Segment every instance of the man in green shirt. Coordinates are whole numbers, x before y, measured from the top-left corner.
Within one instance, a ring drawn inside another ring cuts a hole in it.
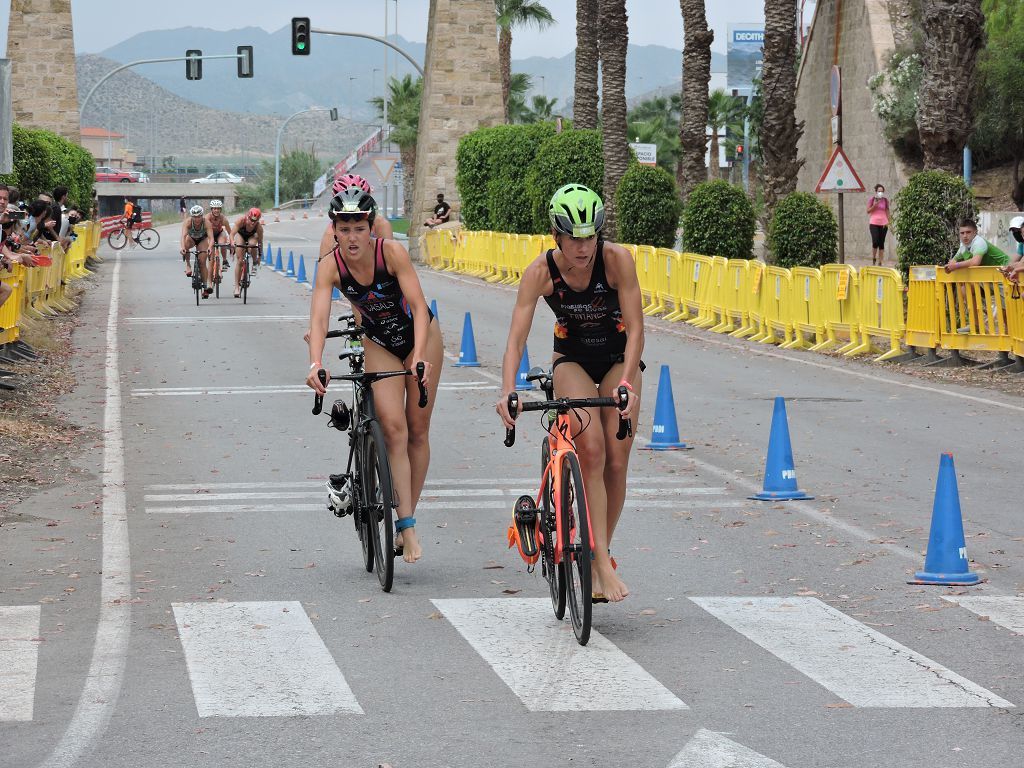
[[[976,266],[1006,266],[1009,261],[1008,255],[993,244],[987,241],[977,233],[977,223],[971,219],[965,219],[960,222],[959,231],[960,247],[944,268],[947,273],[960,269]]]

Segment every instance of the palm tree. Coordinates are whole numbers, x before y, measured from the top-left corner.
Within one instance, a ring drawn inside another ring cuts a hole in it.
[[[527,117],[529,116],[530,110],[525,101],[525,95],[532,86],[532,78],[527,73],[512,73],[510,78],[509,95],[507,105],[508,121],[512,123],[521,123],[528,122]]]
[[[711,178],[720,178],[718,131],[724,128],[732,137],[742,132],[743,120],[745,109],[742,101],[719,88],[714,91],[707,99],[707,124],[711,133],[710,144],[710,153],[709,174]]]
[[[407,73],[402,79],[390,78],[388,85],[389,93],[388,119],[392,126],[391,140],[399,145],[399,152],[404,171],[404,203],[406,212],[412,211],[412,193],[414,188],[416,152],[422,90],[422,77],[415,80]],[[382,97],[375,97],[369,101],[376,110],[378,118],[384,120],[384,103]]]
[[[684,203],[694,187],[707,178],[707,172],[704,157],[707,144],[706,127],[708,123],[708,101],[706,97],[710,76],[711,50],[714,34],[707,24],[704,0],[679,0],[684,23],[682,102],[686,106],[682,111],[679,123],[679,163],[676,174]],[[716,158],[718,153],[713,153],[711,158]]]
[[[764,110],[759,140],[763,160],[762,173],[766,219],[770,221],[776,205],[785,195],[795,191],[798,171],[802,164],[797,155],[797,143],[803,131],[803,123],[798,124],[795,115],[796,91],[796,45],[797,19],[796,4],[791,0],[765,0],[765,27],[763,51],[762,88]]]
[[[627,114],[625,93],[626,59],[628,44],[628,18],[624,0],[600,0],[600,53],[602,73],[602,89],[601,112],[604,171],[603,188],[606,217],[605,233],[608,239],[613,239],[616,233],[615,194],[619,182],[627,169],[630,157],[627,139]]]
[[[531,105],[523,121],[530,123],[548,121],[552,119],[557,98],[553,97],[549,99],[543,95],[537,94],[532,97]]]
[[[598,0],[577,0],[577,42],[575,54],[575,71],[573,117],[574,127],[581,129],[596,129],[598,124],[598,103],[599,29]]]
[[[924,34],[923,76],[918,96],[917,124],[924,156],[924,169],[939,169],[958,174],[962,167],[962,151],[973,129],[976,101],[974,97],[977,56],[984,43],[984,19],[980,0],[923,0],[920,7]]]
[[[511,75],[512,28],[530,25],[542,30],[552,25],[554,20],[549,10],[537,0],[495,0],[496,21],[499,32],[499,62],[502,80],[502,91],[506,123],[508,119],[508,111],[509,87]]]

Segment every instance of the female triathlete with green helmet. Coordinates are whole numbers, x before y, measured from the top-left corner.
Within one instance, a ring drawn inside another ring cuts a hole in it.
[[[502,390],[496,408],[506,428],[515,424],[508,411],[508,394],[515,390],[515,380],[538,300],[543,297],[555,314],[553,370],[556,397],[583,398],[598,395],[613,397],[621,383],[630,390],[629,402],[621,417],[636,420],[639,412],[644,334],[641,294],[633,258],[624,247],[602,240],[599,233],[605,222],[604,204],[595,192],[577,183],[560,187],[549,203],[549,218],[557,248],[544,252],[523,271],[503,361]],[[578,420],[573,433],[583,472],[594,542],[593,592],[596,600],[620,601],[630,593],[618,576],[610,552],[610,542],[622,510],[632,437],[622,441],[615,439],[621,413],[613,409],[588,409],[591,427],[584,430]]]

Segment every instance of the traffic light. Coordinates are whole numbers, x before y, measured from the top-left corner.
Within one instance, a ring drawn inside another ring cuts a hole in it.
[[[330,121],[338,121],[338,108],[330,108]]]
[[[310,19],[307,17],[292,17],[292,55],[309,55],[310,49]]]
[[[237,74],[238,78],[253,78],[253,46],[248,45],[246,46],[237,46],[237,54],[241,57],[237,59]]]
[[[186,51],[186,80],[200,80],[202,77],[202,51],[197,49],[190,49]]]
[[[737,144],[735,150],[736,162],[742,162],[744,155],[744,146],[741,144]]]

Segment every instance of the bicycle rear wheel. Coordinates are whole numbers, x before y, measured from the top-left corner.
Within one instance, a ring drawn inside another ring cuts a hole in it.
[[[563,562],[570,617],[575,635],[580,645],[586,645],[590,637],[592,608],[591,571],[592,566],[589,523],[584,487],[578,459],[574,453],[568,453],[562,465],[562,475],[561,502],[559,506],[563,531]]]
[[[128,238],[123,228],[110,233],[107,238],[108,245],[115,250],[120,250],[126,246]]]
[[[152,250],[158,246],[160,241],[159,233],[154,229],[147,227],[139,232],[137,238],[138,243],[146,250]]]
[[[372,421],[364,440],[362,478],[366,509],[369,515],[370,536],[374,551],[374,563],[379,583],[386,593],[392,589],[394,570],[394,500],[390,467],[382,430],[378,422]]]
[[[249,257],[246,255],[243,259],[240,286],[243,300],[243,304],[247,304],[247,291],[249,283]]]
[[[543,493],[540,504],[542,540],[541,544],[542,572],[548,584],[552,608],[555,616],[559,621],[564,618],[566,603],[566,588],[563,563],[555,563],[555,547],[556,525],[552,508],[552,478],[548,476],[548,484]],[[545,437],[542,442],[541,471],[546,471],[550,453],[549,440]]]

